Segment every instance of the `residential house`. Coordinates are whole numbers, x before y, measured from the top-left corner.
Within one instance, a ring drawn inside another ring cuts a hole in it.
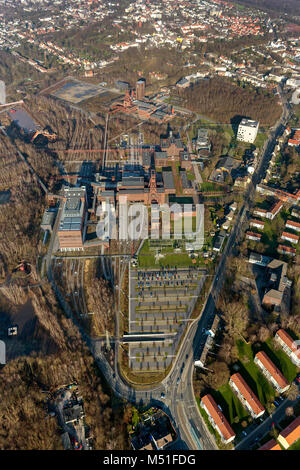
[[[271,258],[261,254],[253,252],[251,252],[249,258],[248,262],[251,264],[254,264],[259,266],[266,267],[269,263],[271,260]]]
[[[279,434],[278,439],[279,443],[285,448],[283,449],[287,449],[296,442],[300,439],[300,416],[298,416],[294,421]]]
[[[247,231],[246,233],[246,237],[248,240],[259,241],[261,240],[262,235],[258,233]]]
[[[200,406],[204,409],[208,416],[209,420],[213,427],[218,433],[221,437],[221,439],[226,445],[235,439],[235,434],[222,412],[211,395],[208,394],[201,398]]]
[[[230,378],[229,384],[238,397],[245,408],[246,408],[253,418],[258,418],[264,414],[265,410],[264,408],[254,393],[244,380],[240,373],[234,373]]]
[[[285,353],[289,356],[290,360],[298,367],[300,367],[300,344],[297,344],[284,329],[281,329],[277,331],[275,335],[275,339],[280,345],[283,349]]]
[[[296,218],[299,218],[300,220],[300,207],[294,207],[291,213],[292,216]]]
[[[278,253],[285,255],[294,257],[296,254],[296,249],[288,246],[283,245],[279,245],[277,249]]]
[[[292,221],[293,220],[287,220],[285,227],[296,231],[299,232],[300,232],[300,223]]]
[[[251,228],[252,227],[257,228],[257,229],[261,230],[265,229],[264,228],[265,223],[264,222],[257,219],[251,219],[249,224]]]
[[[221,251],[223,244],[225,240],[225,233],[221,231],[217,237],[216,238],[213,248],[214,251],[219,252]]]
[[[280,446],[276,441],[277,440],[273,439],[269,441],[257,450],[282,450]]]
[[[267,271],[264,278],[268,280],[268,287],[265,292],[264,296],[262,300],[262,304],[269,307],[276,306],[280,306],[282,302],[284,293],[286,288],[291,286],[291,281],[287,277],[287,265],[284,261],[273,259],[267,266]]]
[[[288,241],[294,244],[298,244],[299,240],[299,236],[293,234],[288,232],[283,232],[280,239]]]
[[[268,211],[266,209],[256,208],[255,208],[253,212],[254,215],[257,216],[264,218],[267,218]]]
[[[254,361],[256,365],[260,368],[265,376],[268,380],[273,385],[277,392],[281,394],[288,390],[290,386],[286,379],[280,371],[274,364],[264,351],[259,351],[255,356]]]

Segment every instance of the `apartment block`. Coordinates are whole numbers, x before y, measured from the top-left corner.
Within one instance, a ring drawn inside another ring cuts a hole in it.
[[[277,440],[273,439],[269,441],[257,450],[282,450],[280,446],[276,441]]]
[[[255,241],[260,241],[262,236],[261,234],[253,232],[247,231],[246,234],[246,239],[252,240]]]
[[[279,343],[282,348],[289,357],[292,362],[298,367],[300,367],[300,344],[296,344],[296,343],[285,330],[281,329],[276,332],[275,336],[275,340]]]
[[[279,434],[278,439],[279,443],[285,448],[283,449],[287,449],[296,442],[300,439],[300,416],[299,416],[286,428]]]
[[[291,229],[295,231],[300,232],[300,223],[289,220],[286,223],[285,227]]]
[[[294,244],[298,244],[299,240],[299,236],[293,234],[288,232],[283,232],[280,239],[288,241]]]
[[[251,219],[249,224],[251,228],[252,227],[257,228],[257,229],[261,230],[265,229],[264,228],[265,223],[262,221],[255,219]]]
[[[280,394],[285,392],[290,386],[287,380],[279,370],[274,364],[264,351],[261,351],[256,354],[254,361],[257,366],[262,370],[262,372],[267,379]]]
[[[258,418],[264,414],[265,410],[264,408],[254,393],[242,377],[240,373],[234,373],[230,378],[229,384],[232,389],[236,394],[244,407],[245,407],[254,419]]]
[[[250,143],[254,143],[255,140],[257,136],[259,127],[259,122],[251,120],[246,119],[242,119],[242,120],[238,128],[237,139],[238,140],[244,142]]]
[[[255,208],[253,212],[254,215],[257,216],[264,218],[267,218],[268,211],[266,209],[256,208]]]
[[[200,406],[204,409],[207,414],[212,425],[221,437],[222,441],[227,444],[234,440],[235,434],[222,412],[211,395],[208,394],[201,398]]]
[[[283,245],[279,245],[277,249],[278,253],[285,255],[294,257],[296,254],[296,249],[288,246]]]

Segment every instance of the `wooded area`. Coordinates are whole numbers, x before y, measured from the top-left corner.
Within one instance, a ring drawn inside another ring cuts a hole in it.
[[[246,88],[233,84],[230,80],[223,77],[217,77],[207,80],[203,80],[193,86],[182,91],[178,92],[184,99],[186,106],[193,111],[201,114],[215,120],[220,123],[232,123],[240,117],[248,117],[252,119],[260,121],[260,126],[273,126],[281,114],[281,108],[276,97],[267,92],[260,89],[254,90],[247,87]]]
[[[234,3],[242,4],[243,5],[260,9],[265,10],[269,10],[273,11],[277,13],[286,13],[294,15],[300,15],[300,5],[298,0],[235,0]]]

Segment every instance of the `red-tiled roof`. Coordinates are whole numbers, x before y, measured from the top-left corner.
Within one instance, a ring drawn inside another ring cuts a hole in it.
[[[283,232],[281,238],[285,237],[297,241],[299,240],[299,236],[296,235],[288,232]]]
[[[238,389],[242,395],[246,400],[252,409],[255,414],[257,415],[263,411],[264,411],[264,408],[258,399],[242,377],[240,373],[236,373],[231,376],[231,379],[235,384]]]
[[[281,450],[281,448],[279,444],[273,439],[271,440],[258,449],[259,450]]]
[[[258,225],[264,226],[264,222],[260,220],[256,219],[251,219],[250,222],[250,224],[255,224],[253,223],[258,224],[260,224]]]
[[[291,337],[284,329],[281,329],[276,332],[276,334],[277,336],[281,338],[281,339],[291,350],[295,352],[299,350],[300,350],[300,346],[298,346],[296,345],[294,340]]]
[[[288,246],[283,245],[279,245],[278,248],[278,252],[279,250],[289,253],[296,253],[296,249]]]
[[[300,228],[300,223],[292,221],[293,220],[287,220],[286,225],[287,226],[295,227],[296,228]]]
[[[283,205],[284,204],[280,201],[279,201],[277,202],[276,202],[273,206],[270,211],[273,215],[275,213],[279,210],[280,210]]]
[[[260,239],[262,235],[258,233],[247,231],[246,234],[248,236],[256,237],[256,238]]]
[[[289,385],[288,381],[286,379],[280,371],[274,364],[264,351],[261,351],[256,354],[256,356],[258,359],[269,372],[273,377],[281,388],[283,389]]]
[[[300,416],[299,416],[286,428],[280,433],[280,436],[284,437],[287,442],[290,446],[299,439],[300,439]]]
[[[211,395],[209,394],[208,394],[203,397],[202,397],[201,401],[205,406],[209,412],[210,415],[219,429],[221,433],[226,441],[236,435],[221,411],[218,407],[215,401]]]

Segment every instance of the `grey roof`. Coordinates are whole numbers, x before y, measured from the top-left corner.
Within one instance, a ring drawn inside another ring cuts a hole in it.
[[[187,176],[186,171],[181,170],[180,172],[180,176],[183,188],[184,189],[188,189],[192,187],[191,181],[188,180]]]
[[[42,222],[41,221],[41,226],[53,226],[54,218],[55,220],[56,210],[46,209],[43,215]]]
[[[225,235],[223,231],[221,231],[218,236],[217,236],[214,244],[213,249],[218,251],[221,250],[222,247],[225,239]]]
[[[150,166],[151,164],[151,158],[152,152],[149,150],[143,150],[142,153],[143,165],[146,166]]]
[[[106,191],[102,191],[101,196],[102,197],[113,197],[115,193],[114,192],[113,190],[104,190]]]
[[[257,128],[259,126],[259,122],[258,121],[250,120],[245,118],[244,117],[240,123],[240,125],[253,128]]]
[[[129,193],[127,194],[132,194],[136,193],[139,194],[147,192],[149,192],[149,188],[146,188],[141,191],[141,189],[139,188],[134,188],[128,189],[124,188],[120,188],[119,193],[120,194],[124,194]]]
[[[224,168],[229,172],[239,167],[241,163],[237,160],[234,159],[230,157],[224,157],[226,158],[221,158],[218,163],[216,168]]]
[[[188,80],[185,78],[183,78],[179,80],[176,84],[177,85],[182,85],[188,83]]]
[[[83,416],[83,409],[81,405],[77,404],[70,408],[66,408],[63,410],[63,414],[65,422],[67,422],[79,419]]]
[[[166,189],[175,189],[175,187],[173,175],[171,171],[163,171],[163,177],[164,185]]]
[[[23,129],[26,133],[32,133],[39,129],[39,127],[33,120],[29,114],[24,110],[19,108],[20,109],[11,109],[8,113],[11,118],[19,128]]]
[[[155,152],[155,158],[167,158],[167,152],[163,151],[159,151]]]
[[[83,218],[84,212],[84,203],[81,199],[82,197],[86,198],[86,190],[84,186],[80,188],[64,188],[64,194],[67,199],[64,205],[60,222],[59,230],[66,231],[74,230],[75,231],[80,230]]]
[[[144,186],[144,178],[139,176],[127,176],[122,178],[122,186]]]

